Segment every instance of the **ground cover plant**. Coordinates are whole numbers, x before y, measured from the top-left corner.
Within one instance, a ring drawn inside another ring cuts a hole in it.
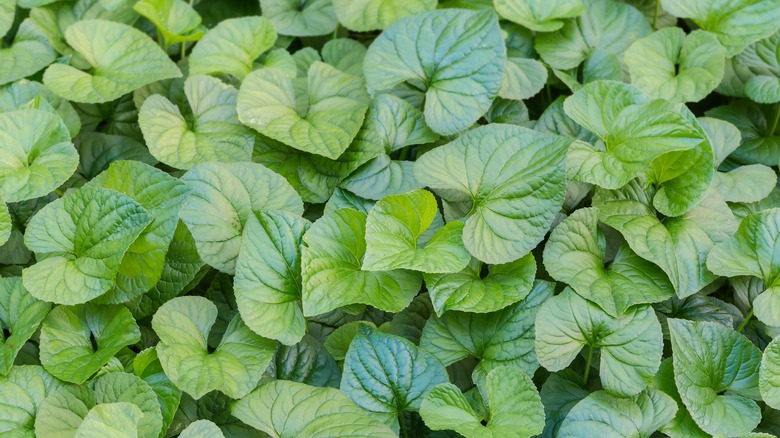
[[[0,437],[535,437],[770,437],[780,434],[780,190],[777,186],[780,135],[780,0],[0,0]]]

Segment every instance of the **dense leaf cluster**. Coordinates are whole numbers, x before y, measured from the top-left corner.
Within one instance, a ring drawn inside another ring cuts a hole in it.
[[[0,437],[500,437],[770,437],[780,433],[780,192],[776,177],[780,151],[780,0],[0,0],[0,400]]]

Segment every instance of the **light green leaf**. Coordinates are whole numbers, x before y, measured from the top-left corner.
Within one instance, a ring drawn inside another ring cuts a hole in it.
[[[714,245],[729,239],[736,230],[738,223],[731,211],[719,195],[711,190],[700,204],[679,217],[659,219],[649,204],[649,200],[638,182],[633,182],[620,191],[600,192],[594,198],[593,205],[599,208],[601,221],[620,232],[634,252],[641,257],[659,266],[667,275],[674,286],[678,297],[684,298],[697,292],[714,281],[718,277],[706,269],[706,257]]]
[[[29,19],[25,19],[21,24],[10,46],[3,45],[0,49],[0,86],[33,75],[55,61],[56,53],[42,33]]]
[[[237,90],[215,78],[204,76],[189,76],[184,84],[184,90],[191,113],[183,114],[179,108],[161,95],[153,95],[146,99],[141,107],[138,117],[140,127],[150,151],[161,162],[180,169],[188,169],[198,164],[209,162],[241,162],[250,160],[254,139],[252,132],[241,124],[235,107],[238,94]]]
[[[330,159],[337,159],[348,147],[360,128],[370,100],[361,81],[322,62],[314,62],[309,69],[305,88],[295,87],[292,79],[279,69],[263,69],[255,71],[244,80],[238,95],[238,114],[241,122],[263,134],[299,150],[324,156]]]
[[[650,305],[637,305],[627,310],[621,317],[612,317],[567,288],[560,294],[547,301],[536,315],[536,329],[535,350],[540,364],[550,371],[558,371],[568,367],[585,346],[589,347],[588,357],[592,357],[593,350],[600,349],[600,379],[604,388],[612,394],[624,397],[638,395],[652,380],[660,365],[663,346],[661,327]]]
[[[777,132],[779,125],[774,123],[778,110],[773,106],[761,106],[753,102],[745,100],[740,100],[729,104],[711,109],[705,113],[709,117],[724,120],[733,124],[739,129],[742,135],[742,140],[738,148],[730,153],[729,158],[741,164],[763,164],[767,166],[776,166],[780,158],[780,136]]]
[[[273,47],[277,39],[276,31],[270,21],[264,17],[251,16],[224,20],[212,29],[197,43],[190,56],[189,67],[190,75],[205,75],[228,74],[242,80],[253,71],[253,64],[261,55]]]
[[[333,33],[338,24],[331,0],[308,0],[302,4],[299,0],[259,0],[264,15],[269,19],[280,34],[300,37],[324,35]]]
[[[153,220],[148,211],[130,197],[112,190],[95,187],[85,187],[67,197],[59,199],[45,206],[30,220],[25,233],[25,245],[36,254],[38,262],[23,271],[24,286],[37,298],[60,304],[77,304],[86,302],[104,294],[113,288],[125,254],[143,231]]]
[[[98,132],[82,132],[74,140],[79,153],[80,163],[77,171],[87,179],[92,179],[102,172],[108,169],[113,162],[124,160],[138,161],[154,167],[158,162],[150,153],[146,146],[130,137],[118,135],[111,135]]]
[[[723,77],[727,52],[720,44],[715,35],[701,30],[697,30],[687,35],[680,27],[669,27],[660,30],[632,44],[624,53],[624,60],[630,74],[632,83],[652,98],[666,99],[675,102],[699,102],[715,89]]]
[[[301,300],[301,249],[302,239],[310,224],[304,219],[283,211],[263,211],[250,215],[243,232],[241,248],[237,259],[234,283],[236,302],[246,325],[256,333],[268,338],[275,339],[287,345],[293,345],[300,341],[306,332],[306,321],[303,315]]]
[[[546,84],[548,75],[546,67],[540,62],[534,59],[530,59],[514,57],[508,57],[505,66],[504,77],[498,94],[501,98],[520,100],[532,97],[541,91]]]
[[[303,336],[302,340],[293,346],[281,345],[277,351],[274,359],[266,372],[278,380],[289,380],[321,387],[338,387],[341,377],[341,369],[321,341],[308,334]]]
[[[333,7],[338,20],[348,29],[359,32],[364,32],[384,29],[399,19],[436,9],[438,0],[333,0]]]
[[[358,303],[367,304],[386,311],[395,312],[403,310],[420,290],[421,276],[416,273],[404,270],[382,271],[367,271],[362,269],[362,261],[366,252],[366,214],[355,210],[342,209],[325,216],[313,224],[304,236],[301,259],[303,292],[303,316],[313,316],[322,314],[340,307]]]
[[[425,91],[424,115],[427,123],[434,132],[447,135],[455,134],[468,128],[488,110],[502,83],[506,51],[495,14],[489,11],[477,12],[455,9],[448,9],[423,13],[400,19],[386,29],[372,44],[366,56],[364,71],[370,93],[380,93],[406,83]]]
[[[153,23],[157,29],[158,35],[162,36],[164,43],[168,46],[185,42],[200,40],[204,34],[200,27],[201,23],[201,17],[190,4],[182,0],[141,0],[134,4],[133,9]]]
[[[52,64],[46,71],[43,78],[44,84],[54,92],[71,101],[89,103],[101,103],[114,100],[147,84],[160,80],[182,76],[180,70],[157,45],[144,33],[127,25],[103,20],[83,20],[69,26],[64,33],[68,44],[87,60],[91,69],[87,72],[65,64]]]
[[[492,124],[471,130],[450,143],[424,154],[414,165],[415,175],[420,182],[434,189],[451,189],[472,203],[465,219],[463,242],[471,254],[481,261],[492,264],[508,263],[525,256],[542,240],[564,200],[565,188],[565,168],[566,149],[572,140],[561,137],[539,133],[515,125]]]
[[[261,386],[245,397],[232,405],[231,414],[247,424],[268,434],[273,438],[315,437],[322,438],[358,438],[363,437],[390,438],[397,437],[389,428],[369,415],[339,391],[333,388],[319,388],[299,383],[279,380]]]
[[[6,35],[11,28],[14,22],[16,7],[16,0],[2,0],[0,3],[0,38]]]
[[[777,21],[780,17],[780,0],[737,0],[725,2],[706,0],[660,0],[662,6],[665,11],[679,18],[691,19],[699,27],[716,35],[722,44],[727,50],[727,56],[732,57],[740,52],[751,43],[766,37],[776,32],[777,28]]]
[[[563,27],[554,32],[536,34],[535,48],[547,65],[560,70],[567,70],[575,68],[593,56],[607,56],[619,63],[624,51],[636,40],[650,34],[652,30],[650,25],[641,12],[629,5],[610,0],[583,0],[585,7],[583,13],[575,18],[566,21]]]
[[[765,349],[762,356],[759,378],[759,386],[761,397],[766,404],[775,409],[780,409],[780,337],[776,337],[773,341],[768,344]]]
[[[760,399],[759,388],[759,368],[761,360],[761,351],[746,338],[731,329],[715,323],[669,319],[675,377],[676,384],[683,402],[696,423],[707,433],[735,436],[747,433],[754,429],[761,419],[760,409],[754,401]]]
[[[749,72],[744,83],[744,94],[755,102],[768,104],[780,102],[780,56],[776,53],[780,39],[780,34],[776,33],[767,38],[753,43],[734,58],[741,72],[744,71]]]
[[[45,101],[60,117],[67,127],[72,137],[76,136],[79,132],[81,128],[81,121],[77,112],[68,100],[62,98],[50,90],[40,83],[24,79],[0,88],[0,112],[8,112],[25,108],[29,108],[39,99],[41,104],[38,109],[43,109],[43,101]]]
[[[236,259],[239,254],[243,227],[253,211],[268,210],[280,210],[299,215],[303,213],[303,204],[296,192],[284,178],[260,164],[250,163],[205,163],[194,167],[181,178],[191,189],[190,195],[185,201],[180,214],[182,220],[187,226],[195,239],[200,256],[205,262],[226,273],[234,274]]]
[[[340,188],[335,190],[335,192],[327,202],[324,209],[324,214],[326,215],[343,208],[359,211],[365,214],[375,205],[375,201],[367,200],[357,196],[349,191]]]
[[[82,384],[105,364],[120,350],[126,346],[138,342],[141,336],[139,329],[129,311],[121,306],[108,306],[88,304],[77,306],[56,306],[45,318],[41,327],[40,342],[40,361],[49,373],[62,380],[78,384]]]
[[[675,417],[660,428],[659,431],[673,438],[709,438],[710,435],[702,431],[694,421],[683,403],[676,385],[672,358],[668,358],[663,361],[655,378],[653,386],[662,391],[673,399],[677,406],[677,411]]]
[[[565,418],[572,408],[580,401],[591,393],[582,387],[583,382],[580,376],[576,374],[573,370],[569,369],[558,373],[551,374],[542,385],[540,392],[541,400],[545,408],[545,428],[542,436],[546,438],[551,438],[555,436]]]
[[[7,206],[5,202],[0,197],[0,246],[4,245],[8,242],[11,237],[14,227],[13,221]]]
[[[539,32],[551,32],[559,29],[565,25],[564,19],[576,17],[586,11],[582,0],[494,0],[496,11],[504,18],[519,24],[529,29]]]
[[[138,436],[139,422],[143,414],[141,410],[132,403],[124,402],[117,403],[106,403],[97,405],[89,411],[83,421],[75,432],[74,438],[97,438],[109,436],[119,438],[134,438]]]
[[[74,173],[78,165],[78,154],[73,145],[67,128],[56,114],[40,110],[29,109],[0,113],[0,197],[7,202],[17,202],[44,196],[59,187]]]
[[[351,343],[344,362],[344,371],[340,390],[359,406],[395,429],[398,425],[398,418],[405,411],[415,411],[419,409],[423,399],[435,385],[450,382],[445,368],[435,357],[421,349],[406,339],[382,333],[365,325],[361,325]]]
[[[553,295],[553,283],[538,281],[528,296],[523,300],[496,312],[479,314],[475,313],[448,312],[439,317],[431,316],[425,326],[420,343],[421,347],[432,354],[447,366],[468,357],[473,357],[481,360],[473,373],[474,382],[480,383],[492,369],[504,365],[515,367],[530,375],[539,367],[534,350],[534,320],[541,305]]]
[[[225,438],[222,432],[216,424],[208,420],[201,419],[191,423],[179,434],[179,438]]]
[[[0,329],[2,333],[0,337],[0,376],[6,376],[13,367],[15,359],[26,342],[32,337],[51,308],[51,304],[37,300],[25,290],[20,277],[2,277],[0,281]]]
[[[201,297],[192,296],[175,298],[162,305],[152,318],[152,327],[160,338],[157,349],[161,364],[166,374],[178,388],[197,399],[214,390],[218,390],[232,398],[241,398],[254,389],[272,358],[276,347],[276,342],[255,335],[237,315],[230,322],[219,344],[213,353],[209,353],[207,342],[209,333],[217,318],[217,307],[210,301]]]
[[[728,240],[720,243],[713,247],[707,258],[707,268],[716,275],[731,277],[738,276],[752,276],[761,278],[767,290],[756,297],[753,303],[753,310],[759,320],[770,326],[780,326],[780,246],[780,209],[775,208],[748,215],[741,223],[735,235]]]
[[[182,393],[168,378],[165,374],[160,362],[155,348],[149,348],[138,353],[133,360],[133,370],[134,374],[144,380],[152,389],[156,395],[158,403],[160,407],[162,418],[162,425],[161,436],[163,436],[168,429],[180,404]]]
[[[361,321],[360,320],[346,323],[338,327],[328,335],[324,342],[324,346],[333,358],[338,361],[343,362],[345,358],[350,345],[360,329],[361,325],[366,325],[372,328],[376,328],[376,325],[369,321]]]
[[[187,187],[181,182],[162,171],[137,161],[121,161],[112,163],[108,169],[93,179],[88,185],[110,189],[126,195],[141,205],[153,219],[132,244],[122,259],[116,279],[115,287],[99,298],[99,302],[106,304],[118,304],[134,299],[151,289],[160,278],[165,262],[165,256],[177,225],[181,204],[187,194]]]
[[[34,427],[34,421],[45,398],[63,387],[63,383],[53,377],[40,366],[26,365],[17,365],[12,368],[6,378],[0,381],[0,393],[4,395],[0,400],[0,432],[3,436],[23,438],[35,438]]]
[[[610,316],[615,317],[622,315],[633,305],[660,302],[674,295],[674,288],[665,274],[656,266],[638,256],[625,246],[621,246],[611,263],[607,266],[605,233],[598,226],[599,211],[595,208],[584,208],[576,211],[555,228],[551,234],[544,249],[544,262],[546,270],[556,280],[569,284],[578,295],[596,304]]]
[[[334,67],[343,72],[363,79],[363,62],[368,49],[361,42],[347,38],[332,39],[323,45],[322,50],[322,61]],[[305,76],[308,70],[306,70],[297,76]]]
[[[389,271],[397,269],[407,269],[431,273],[453,273],[464,269],[471,259],[463,244],[462,237],[463,223],[454,221],[437,230],[436,218],[441,221],[436,198],[427,190],[418,190],[401,195],[389,196],[379,201],[368,213],[365,232],[366,249],[362,267],[368,271]],[[430,232],[436,232],[430,238]]]
[[[616,397],[605,391],[598,391],[591,394],[578,403],[569,413],[560,428],[558,437],[606,436],[613,437],[650,437],[658,429],[673,419],[677,410],[676,402],[670,397],[657,389],[646,389],[637,395],[629,398]]]
[[[486,398],[489,417],[485,418],[474,410],[466,398],[456,386],[450,383],[441,384],[434,388],[425,398],[420,409],[420,413],[427,426],[434,430],[453,430],[467,437],[508,437],[527,438],[540,434],[544,427],[544,410],[538,393],[530,377],[521,371],[511,367],[502,366],[491,371],[480,389]]]

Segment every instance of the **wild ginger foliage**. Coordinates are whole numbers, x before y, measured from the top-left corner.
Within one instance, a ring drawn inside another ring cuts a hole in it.
[[[780,0],[0,0],[0,436],[29,437],[519,437],[770,437],[780,432],[780,129]]]

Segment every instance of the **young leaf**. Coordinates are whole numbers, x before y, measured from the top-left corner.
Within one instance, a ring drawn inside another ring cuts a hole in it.
[[[304,316],[313,316],[322,314],[346,305],[359,303],[368,304],[382,310],[397,312],[405,308],[418,292],[421,284],[420,274],[403,270],[381,271],[372,272],[362,269],[363,259],[366,253],[366,215],[355,210],[342,209],[325,216],[313,224],[303,238],[304,244],[301,255],[303,312]]]
[[[0,197],[7,202],[17,202],[40,197],[46,195],[64,183],[76,170],[79,158],[71,139],[69,131],[57,115],[46,111],[30,109],[0,113]]]
[[[596,304],[610,316],[615,317],[622,315],[633,305],[660,302],[674,295],[674,288],[664,272],[652,263],[638,256],[625,246],[621,246],[612,262],[606,268],[606,243],[604,234],[598,225],[599,210],[595,208],[578,209],[554,229],[548,240],[544,250],[544,263],[546,269],[554,279],[569,284],[578,295]]]
[[[699,30],[687,34],[680,27],[669,27],[658,31],[632,44],[624,53],[624,60],[630,74],[632,83],[652,98],[666,99],[675,102],[698,102],[711,93],[721,81],[725,69],[726,51],[713,34]]]
[[[26,438],[35,438],[34,423],[44,399],[56,392],[65,385],[45,371],[43,367],[30,365],[18,365],[13,367],[5,379],[0,380],[0,394],[4,394],[0,401],[0,433],[10,436]]]
[[[70,65],[56,63],[51,65],[44,74],[43,80],[45,85],[57,94],[71,101],[87,103],[100,103],[112,101],[145,85],[156,81],[170,78],[181,77],[181,71],[156,44],[147,35],[136,29],[124,24],[102,20],[83,20],[70,25],[65,31],[65,36],[69,45],[87,60],[91,68],[89,72],[80,70]]]
[[[775,409],[780,409],[780,337],[776,337],[765,348],[761,362],[759,378],[759,387],[762,400],[768,405]]]
[[[200,29],[201,17],[190,4],[182,0],[140,0],[132,8],[153,23],[159,35],[167,46],[192,41],[199,41],[205,33]]]
[[[414,166],[415,175],[420,182],[434,189],[450,189],[468,197],[471,204],[465,219],[463,242],[471,254],[481,261],[492,264],[508,263],[525,256],[542,240],[564,200],[565,188],[565,153],[571,141],[562,137],[539,133],[513,125],[494,124],[472,129],[448,144],[430,151],[418,159]]]
[[[141,336],[138,326],[127,309],[121,306],[107,306],[91,304],[76,306],[56,306],[45,318],[41,327],[40,342],[40,360],[45,369],[54,376],[67,382],[82,384],[103,366],[121,349],[139,341]]]
[[[534,350],[534,322],[541,305],[553,295],[553,283],[537,281],[529,295],[523,300],[496,312],[479,314],[475,313],[447,312],[440,317],[432,316],[425,325],[419,345],[447,366],[468,357],[473,357],[481,360],[473,373],[473,380],[478,383],[483,381],[485,377],[492,369],[504,365],[515,367],[530,375],[539,367]]]
[[[424,119],[433,131],[445,135],[455,134],[468,128],[483,114],[488,110],[501,85],[506,54],[496,15],[488,11],[478,12],[453,9],[428,12],[400,19],[386,29],[371,45],[366,56],[364,71],[370,93],[379,93],[407,83],[425,92]]]
[[[283,177],[259,164],[243,163],[207,163],[198,165],[189,170],[182,178],[191,190],[181,209],[180,217],[190,230],[195,239],[200,257],[207,263],[226,273],[234,273],[236,260],[241,246],[243,227],[253,211],[268,210],[282,210],[299,216],[303,211],[303,204],[297,193]]]
[[[214,423],[208,420],[200,419],[202,420],[197,420],[191,423],[179,434],[179,438],[225,438],[224,435],[218,426]]]
[[[245,423],[262,431],[274,438],[289,438],[311,436],[326,438],[346,438],[368,436],[379,438],[391,438],[397,436],[389,428],[369,415],[339,391],[333,388],[319,388],[299,383],[279,380],[261,386],[245,397],[232,405],[231,414]]]
[[[494,0],[495,10],[504,18],[519,24],[529,29],[539,32],[550,32],[555,31],[563,27],[567,18],[577,17],[585,11],[585,6],[581,0]]]
[[[547,68],[540,62],[534,59],[515,57],[508,57],[505,66],[504,78],[498,94],[501,98],[518,100],[527,99],[534,96],[544,88],[548,78]]]
[[[21,24],[10,46],[3,45],[0,49],[0,85],[10,83],[34,74],[38,72],[56,60],[56,53],[48,42],[46,37],[29,19],[25,19]]]
[[[276,342],[258,336],[249,329],[237,315],[231,320],[219,344],[213,354],[209,352],[207,341],[211,329],[217,318],[217,307],[205,298],[192,296],[175,298],[162,305],[152,318],[152,327],[160,338],[157,349],[161,364],[166,374],[176,386],[196,399],[203,397],[206,393],[217,390],[233,398],[241,398],[254,389],[271,360],[276,347]]]
[[[616,397],[605,391],[598,391],[591,394],[578,403],[569,413],[562,424],[557,436],[562,438],[567,437],[598,436],[623,437],[649,437],[660,427],[666,424],[674,418],[677,407],[675,401],[670,397],[657,389],[646,389],[634,397],[626,398]]]
[[[6,376],[12,369],[15,359],[26,342],[32,337],[51,308],[51,304],[37,300],[25,290],[20,277],[5,277],[0,279],[0,329],[2,333],[0,337],[0,376]]]
[[[237,108],[240,121],[264,135],[280,141],[293,148],[335,160],[348,148],[361,126],[370,99],[363,84],[353,76],[342,72],[322,62],[314,62],[308,70],[305,89],[295,88],[293,80],[282,70],[271,68],[256,70],[245,79],[238,94]]]
[[[184,91],[191,114],[183,115],[179,108],[161,95],[152,95],[145,100],[139,111],[139,125],[150,151],[158,160],[175,168],[188,169],[198,164],[209,162],[236,162],[249,161],[254,143],[254,137],[251,131],[239,122],[236,108],[237,90],[215,78],[204,76],[189,76],[184,84]]]
[[[707,433],[735,436],[751,432],[761,419],[760,409],[754,401],[760,399],[759,388],[759,370],[762,353],[747,338],[730,329],[715,323],[669,319],[675,377],[676,384],[683,402],[698,426]],[[720,394],[726,390],[730,394]]]
[[[271,21],[280,34],[299,37],[325,35],[333,33],[338,24],[331,0],[308,0],[302,3],[298,0],[259,0],[264,15]]]
[[[344,370],[341,385],[341,391],[361,407],[395,429],[398,425],[398,417],[405,411],[417,411],[423,399],[435,385],[449,381],[445,368],[438,360],[409,341],[399,337],[382,333],[363,324],[352,341],[345,357]]]
[[[384,29],[399,19],[436,9],[437,0],[333,0],[333,8],[338,19],[346,28],[358,32],[364,32]]]
[[[46,205],[30,220],[25,233],[25,245],[36,254],[38,262],[23,271],[24,286],[37,298],[59,304],[81,304],[104,294],[113,288],[124,256],[141,233],[153,220],[148,211],[130,197],[112,190],[96,187],[85,187],[70,195]]]
[[[236,302],[245,324],[256,333],[268,338],[275,339],[286,345],[292,345],[300,341],[306,332],[306,321],[303,315],[301,300],[301,249],[302,239],[310,224],[304,219],[282,211],[264,211],[250,215],[243,232],[241,248],[237,259],[234,283]]]
[[[427,426],[434,430],[453,430],[467,437],[493,436],[527,438],[540,434],[544,426],[544,410],[538,393],[530,377],[521,371],[512,367],[501,366],[488,373],[484,385],[480,385],[480,390],[486,395],[489,417],[485,418],[475,411],[458,388],[450,383],[439,384],[423,400],[420,410],[421,415]],[[481,423],[486,420],[486,424]]]
[[[222,21],[205,35],[197,44],[192,51],[189,62],[189,70],[191,75],[206,75],[229,74],[241,81],[253,71],[255,61],[264,53],[273,47],[277,39],[277,35],[271,22],[266,17],[247,17],[235,18]]]
[[[62,120],[73,138],[79,133],[81,126],[81,121],[78,114],[71,103],[57,95],[40,83],[24,79],[15,82],[4,87],[0,88],[0,112],[8,112],[25,108],[30,108],[36,100],[45,101]],[[38,109],[44,109],[42,104]]]
[[[651,382],[660,365],[663,346],[661,327],[650,305],[638,305],[629,309],[622,316],[614,318],[568,289],[547,301],[536,315],[536,328],[535,348],[539,363],[550,371],[558,371],[568,367],[586,345],[589,349],[587,357],[591,358],[595,349],[600,349],[600,377],[603,387],[612,394],[624,397],[637,395]],[[586,367],[591,365],[588,359]]]

